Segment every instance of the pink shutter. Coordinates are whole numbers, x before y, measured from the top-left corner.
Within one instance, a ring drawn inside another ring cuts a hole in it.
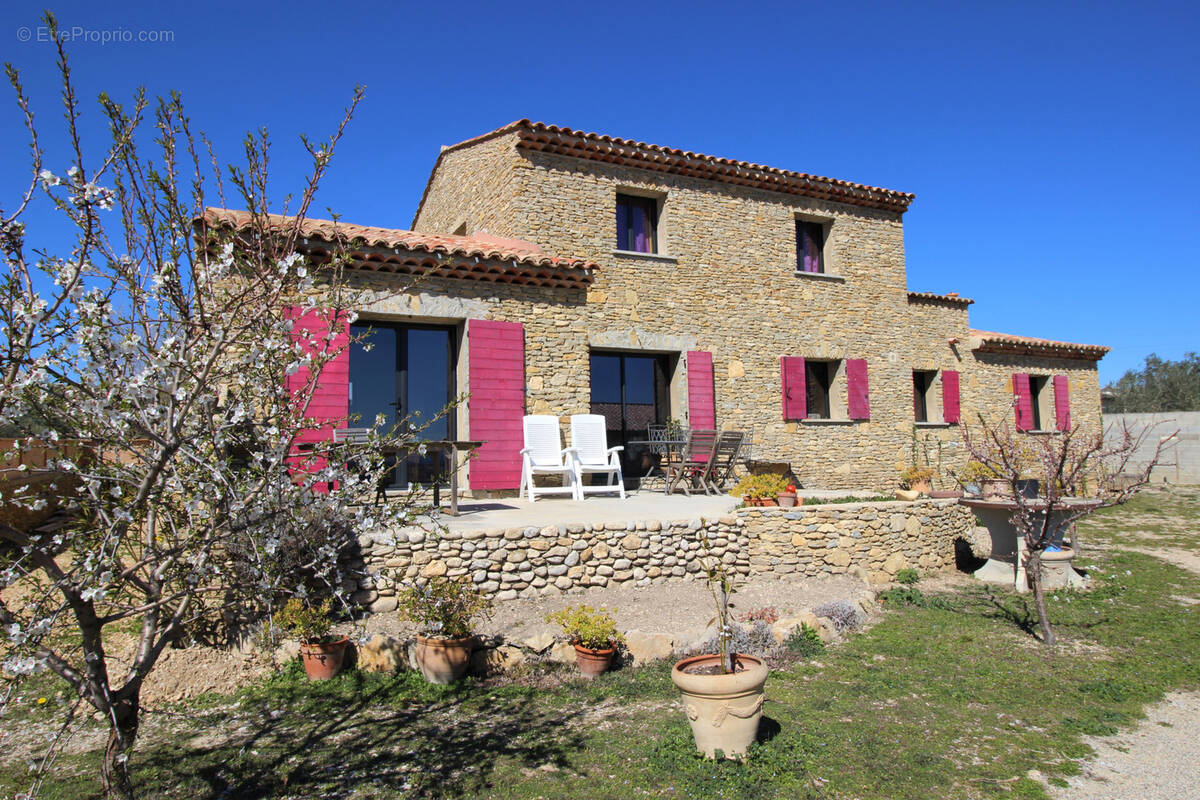
[[[1018,431],[1029,431],[1033,429],[1033,413],[1030,375],[1023,373],[1017,373],[1012,376],[1013,390],[1014,394],[1015,426]]]
[[[468,321],[469,369],[469,392],[470,440],[486,441],[477,451],[469,466],[469,482],[472,489],[517,489],[520,483],[523,440],[522,423],[525,410],[525,384],[523,324],[473,319]]]
[[[798,420],[807,418],[806,391],[805,360],[801,357],[789,357],[783,356],[781,362],[782,400],[783,416],[784,420]]]
[[[853,420],[870,420],[870,412],[867,362],[863,359],[846,359],[846,372],[848,403],[848,417]]]
[[[690,351],[687,354],[688,402],[690,427],[694,429],[716,429],[715,400],[712,353],[704,351]]]
[[[1053,380],[1057,429],[1061,431],[1068,431],[1071,427],[1069,383],[1067,375],[1054,375]]]
[[[960,385],[959,372],[952,370],[942,370],[943,420],[947,423],[959,423],[961,418],[960,399]]]
[[[290,337],[300,345],[304,354],[329,353],[334,354],[323,366],[305,405],[299,412],[315,421],[317,426],[300,431],[294,440],[296,445],[330,440],[334,429],[346,424],[349,399],[349,320],[344,312],[335,316],[334,310],[318,309],[305,313],[299,305],[285,308],[285,317],[294,321]],[[306,390],[310,376],[309,369],[305,367],[285,378],[285,387],[293,398]],[[325,467],[324,459],[300,457],[292,460],[292,471],[317,472]],[[336,332],[332,338],[327,338],[332,325]],[[317,491],[323,491],[326,487],[320,485],[312,487]],[[295,448],[294,453],[302,452],[300,448]]]

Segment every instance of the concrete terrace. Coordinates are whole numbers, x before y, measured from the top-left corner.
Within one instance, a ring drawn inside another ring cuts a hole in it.
[[[462,499],[459,503],[459,517],[439,513],[435,521],[451,530],[458,531],[558,525],[711,519],[730,514],[742,500],[729,495],[708,496],[701,494],[687,496],[680,494],[665,495],[662,491],[641,489],[628,491],[625,500],[615,496],[593,496],[580,501],[558,497],[541,498],[534,502],[515,498],[493,499]],[[852,492],[836,490],[803,490],[802,496],[832,499],[853,495]],[[419,523],[432,522],[426,516]]]

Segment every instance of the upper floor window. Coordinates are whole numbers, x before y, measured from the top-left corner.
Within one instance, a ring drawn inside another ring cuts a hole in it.
[[[632,252],[657,253],[658,200],[653,198],[618,194],[616,200],[617,232],[617,249]]]
[[[821,223],[802,220],[796,220],[797,261],[797,272],[820,273],[825,273],[824,245],[825,234],[824,227]]]

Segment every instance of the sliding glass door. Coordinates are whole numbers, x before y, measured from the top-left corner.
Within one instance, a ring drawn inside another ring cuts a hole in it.
[[[416,428],[409,435],[424,440],[445,440],[455,437],[454,415],[442,413],[455,396],[455,330],[449,327],[368,322],[351,324],[350,373],[349,409],[353,426],[370,427],[379,414],[384,418],[384,430],[396,430],[399,425]],[[398,458],[395,486],[406,487],[418,483],[425,485],[446,474],[445,454],[420,455],[414,452]]]
[[[616,353],[593,352],[590,357],[591,387],[591,412],[606,417],[609,446],[623,446],[622,469],[626,477],[641,477],[653,464],[646,447],[629,443],[649,439],[649,425],[665,423],[669,417],[668,375],[669,361],[666,355],[639,355]]]

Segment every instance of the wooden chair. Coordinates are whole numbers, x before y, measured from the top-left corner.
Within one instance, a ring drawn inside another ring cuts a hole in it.
[[[706,490],[713,494],[723,494],[725,485],[729,480],[735,467],[740,460],[745,437],[745,433],[740,431],[724,431],[720,434],[714,447],[709,469],[702,477]]]
[[[689,484],[693,484],[709,493],[709,489],[704,479],[712,464],[714,451],[718,438],[718,433],[714,430],[693,429],[689,432],[683,448],[680,461],[676,464],[668,463],[667,470],[666,493],[670,494],[677,484],[681,484],[685,494],[690,496],[691,492]]]
[[[623,450],[623,446],[607,447],[607,424],[604,416],[591,414],[571,415],[571,446],[575,485],[580,498],[587,494],[617,491],[622,500],[626,497],[619,455]],[[584,477],[591,474],[607,474],[609,478],[607,485],[589,486],[584,481]]]
[[[558,417],[550,415],[526,415],[523,420],[524,447],[520,452],[522,459],[522,471],[520,494],[527,496],[530,502],[535,502],[538,494],[570,494],[573,499],[582,499],[575,477],[572,448],[560,448],[561,438]],[[538,487],[533,483],[536,475],[561,475],[563,483],[561,487]]]

